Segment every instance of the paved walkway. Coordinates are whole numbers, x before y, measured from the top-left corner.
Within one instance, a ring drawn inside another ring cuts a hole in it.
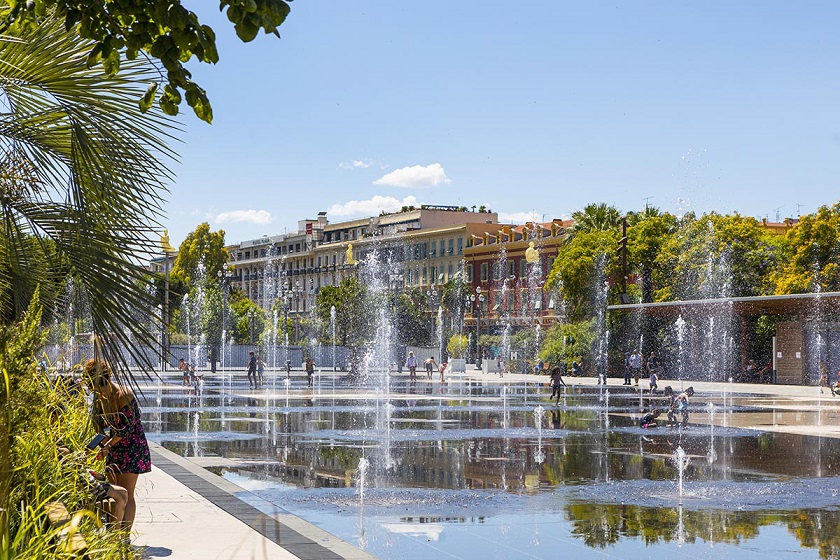
[[[169,560],[295,560],[375,560],[373,556],[345,542],[309,523],[268,504],[262,509],[273,513],[268,515],[238,498],[245,492],[241,488],[150,441],[152,449],[153,471],[140,476],[136,494],[138,508],[134,528],[137,535],[132,543],[143,548],[140,553],[144,559],[165,558]],[[249,502],[257,501],[256,497],[249,495]]]

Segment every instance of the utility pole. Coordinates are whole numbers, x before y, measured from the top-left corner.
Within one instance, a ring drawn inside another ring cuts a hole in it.
[[[621,259],[621,292],[619,295],[619,304],[629,304],[629,297],[627,293],[627,279],[628,275],[627,262],[627,220],[625,216],[622,220],[622,235],[618,242],[618,252]]]

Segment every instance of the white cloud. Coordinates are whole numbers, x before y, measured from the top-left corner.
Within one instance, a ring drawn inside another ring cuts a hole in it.
[[[529,212],[499,212],[499,221],[502,223],[507,223],[519,225],[523,224],[527,222],[541,221],[541,215],[536,214],[533,210]]]
[[[328,215],[339,216],[350,216],[355,215],[374,216],[383,211],[388,212],[393,212],[398,211],[404,206],[419,206],[416,197],[412,196],[405,197],[402,201],[394,197],[375,195],[371,199],[358,201],[353,200],[340,204],[334,204],[327,209]]]
[[[371,166],[374,163],[368,159],[363,160],[356,160],[345,162],[339,163],[338,167],[342,169],[352,170],[353,169],[365,169]]]
[[[272,222],[272,218],[271,213],[265,210],[256,210],[251,209],[247,210],[238,210],[216,214],[215,222],[220,223],[241,223],[264,224],[268,224]]]
[[[376,180],[373,184],[379,186],[390,186],[402,188],[428,188],[437,186],[441,184],[448,184],[452,181],[447,177],[443,168],[439,163],[435,163],[425,166],[417,165],[398,169],[387,174]]]

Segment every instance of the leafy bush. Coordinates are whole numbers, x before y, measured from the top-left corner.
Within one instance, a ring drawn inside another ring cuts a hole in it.
[[[8,515],[1,517],[0,536],[4,558],[46,559],[75,557],[71,552],[61,552],[57,537],[58,529],[49,526],[45,508],[49,502],[61,501],[73,515],[71,530],[79,531],[87,543],[89,556],[100,558],[118,558],[123,552],[122,533],[116,530],[99,531],[100,522],[91,509],[90,491],[83,476],[86,466],[102,471],[102,467],[85,454],[84,446],[93,434],[83,393],[70,384],[54,383],[37,371],[35,355],[46,334],[39,330],[41,312],[36,295],[32,305],[19,322],[0,328],[0,368],[4,373],[0,390],[3,414],[0,418],[0,506]],[[72,453],[63,456],[58,449],[59,445],[67,447]]]
[[[455,334],[449,340],[447,344],[447,351],[450,357],[458,359],[463,358],[466,354],[468,343],[468,337],[463,335]]]

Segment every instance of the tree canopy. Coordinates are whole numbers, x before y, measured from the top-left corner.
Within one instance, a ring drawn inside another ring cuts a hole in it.
[[[194,231],[188,234],[183,243],[179,246],[178,253],[173,265],[171,276],[174,281],[181,281],[191,287],[199,276],[215,280],[218,272],[224,272],[229,255],[225,245],[225,230],[210,231],[209,223],[203,222]]]
[[[822,206],[813,214],[802,216],[798,225],[789,230],[782,244],[785,258],[780,261],[782,265],[773,280],[776,294],[801,293],[811,291],[840,291],[840,201],[831,206]]]
[[[88,67],[100,63],[105,75],[112,78],[122,71],[131,72],[131,65],[124,65],[123,57],[130,61],[144,57],[155,60],[162,66],[157,79],[150,79],[148,89],[136,98],[144,113],[157,101],[161,110],[168,115],[176,116],[183,96],[198,118],[212,122],[212,109],[205,91],[194,80],[184,64],[193,58],[204,63],[215,63],[219,60],[213,28],[201,23],[196,13],[184,7],[180,0],[155,0],[140,2],[117,0],[103,0],[92,2],[85,0],[9,0],[0,4],[0,34],[8,35],[33,30],[47,17],[56,15],[67,30],[73,30],[82,38],[91,42],[85,52]],[[238,36],[244,42],[251,42],[261,30],[279,36],[277,28],[284,22],[290,11],[289,2],[282,0],[220,0],[219,8],[233,25]],[[162,91],[158,91],[160,82],[164,84]]]

